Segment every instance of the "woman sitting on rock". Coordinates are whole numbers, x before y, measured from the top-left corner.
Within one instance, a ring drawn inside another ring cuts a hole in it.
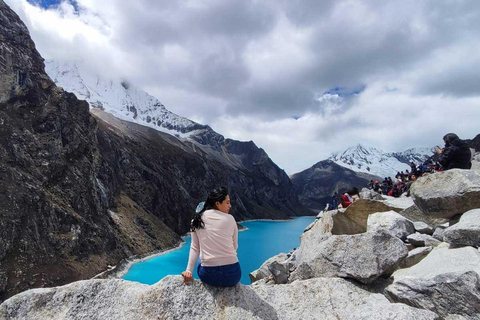
[[[201,264],[197,268],[198,274],[202,282],[214,286],[224,287],[237,285],[241,277],[241,270],[236,251],[238,247],[238,231],[236,222],[232,215],[228,214],[231,207],[230,200],[227,189],[223,187],[209,193],[207,200],[198,205],[194,218],[191,223],[191,245],[187,270],[181,273],[187,285],[192,279],[192,273],[200,253]]]

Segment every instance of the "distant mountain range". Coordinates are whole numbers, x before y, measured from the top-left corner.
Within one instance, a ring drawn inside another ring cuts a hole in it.
[[[424,161],[433,154],[432,148],[413,148],[400,152],[387,153],[375,148],[368,147],[358,144],[355,146],[350,147],[342,152],[333,153],[327,160],[330,160],[341,166],[357,172],[365,173],[381,177],[394,177],[398,172],[410,170],[410,164],[412,161],[418,165]]]
[[[412,161],[418,165],[427,159],[432,153],[431,149],[427,148],[413,148],[402,152],[386,153],[378,149],[367,147],[358,144],[348,148],[344,151],[334,153],[327,159],[319,162],[304,171],[295,174],[290,177],[303,204],[313,210],[317,211],[323,209],[327,203],[331,203],[334,192],[342,193],[353,187],[357,187],[359,190],[367,185],[370,180],[383,180],[384,177],[394,177],[398,172],[410,170],[410,164]]]

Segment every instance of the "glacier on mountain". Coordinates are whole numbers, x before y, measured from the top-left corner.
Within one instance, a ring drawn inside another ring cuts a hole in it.
[[[342,152],[332,153],[330,157],[327,160],[333,161],[339,165],[357,172],[368,173],[380,177],[394,177],[398,172],[410,170],[410,163],[413,161],[417,166],[433,154],[431,148],[412,148],[402,152],[386,153],[376,148],[368,147],[358,144],[358,145],[349,147],[349,148]]]
[[[66,91],[74,93],[79,99],[86,100],[89,104],[91,108],[98,108],[120,119],[136,123],[183,138],[190,138],[206,131],[214,133],[209,126],[199,124],[186,118],[175,114],[166,109],[164,105],[154,97],[124,81],[117,82],[94,75],[86,69],[83,63],[79,61],[74,62],[70,61],[59,61],[47,60],[45,63],[46,72],[55,83]]]

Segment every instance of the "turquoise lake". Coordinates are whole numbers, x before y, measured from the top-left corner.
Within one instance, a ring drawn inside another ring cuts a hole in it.
[[[250,284],[249,273],[257,269],[269,258],[281,252],[288,253],[292,248],[300,246],[300,236],[304,230],[315,218],[313,215],[306,217],[297,217],[289,221],[256,221],[242,222],[241,224],[249,229],[239,232],[239,246],[237,253],[242,270],[242,277],[240,282],[247,285]],[[188,259],[191,237],[184,238],[186,243],[179,249],[134,264],[122,278],[126,280],[135,281],[146,284],[154,284],[167,275],[178,275],[185,270]],[[194,278],[199,279],[195,267]]]

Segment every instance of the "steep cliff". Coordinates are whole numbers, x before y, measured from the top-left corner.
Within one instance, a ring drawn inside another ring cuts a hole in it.
[[[252,143],[244,143],[212,137],[217,143],[203,144],[197,141],[187,141],[135,124],[121,121],[100,111],[95,115],[90,114],[88,104],[55,85],[44,71],[44,63],[21,20],[4,2],[0,1],[0,300],[30,288],[57,285],[91,277],[124,258],[172,247],[181,240],[179,236],[187,231],[192,209],[214,186],[225,185],[230,189],[234,207],[233,214],[237,219],[252,218],[285,218],[292,215],[305,213],[286,174],[273,163],[264,152]]]

